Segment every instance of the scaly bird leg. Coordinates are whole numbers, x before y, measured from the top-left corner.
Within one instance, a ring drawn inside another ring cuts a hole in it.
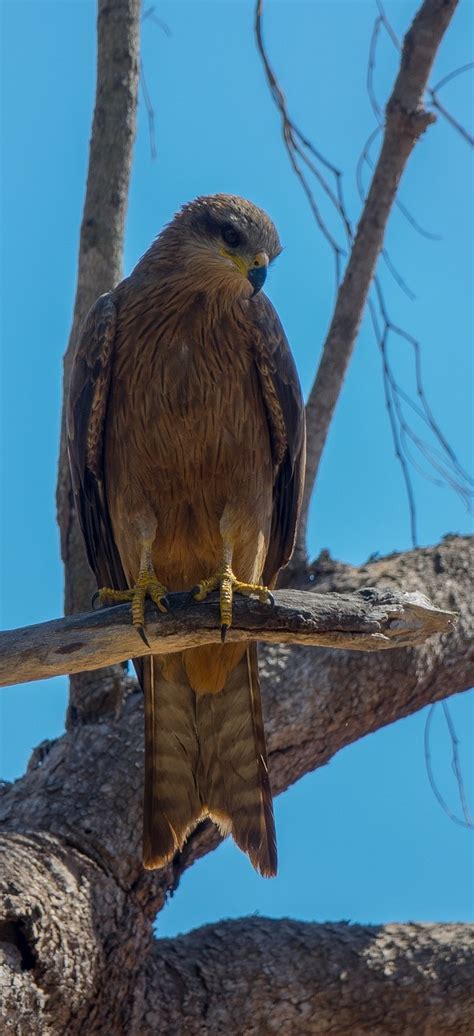
[[[203,601],[211,591],[219,587],[220,595],[221,640],[224,642],[227,631],[232,624],[232,605],[234,592],[246,595],[256,595],[261,602],[274,604],[273,596],[268,588],[260,584],[246,583],[237,579],[232,570],[232,559],[233,549],[231,545],[224,543],[222,561],[216,572],[210,577],[201,581],[193,592],[193,596],[196,601]]]
[[[106,587],[99,590],[99,599],[102,604],[112,603],[131,602],[132,622],[138,629],[143,639],[147,642],[144,633],[145,620],[144,615],[144,609],[146,597],[150,598],[161,612],[165,613],[168,609],[167,588],[158,581],[154,570],[151,555],[152,541],[144,541],[142,547],[139,574],[135,587],[125,591],[119,591]]]

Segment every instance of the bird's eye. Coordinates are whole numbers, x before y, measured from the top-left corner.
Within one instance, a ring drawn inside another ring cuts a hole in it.
[[[231,224],[227,224],[222,227],[222,237],[226,244],[231,247],[235,247],[239,246],[242,242],[242,236],[240,232]]]

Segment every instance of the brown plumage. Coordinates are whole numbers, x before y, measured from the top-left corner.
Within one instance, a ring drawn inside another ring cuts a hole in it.
[[[280,568],[289,560],[293,546],[304,472],[304,411],[294,363],[277,314],[260,290],[268,264],[281,250],[275,227],[264,213],[249,202],[233,196],[219,195],[190,202],[166,227],[130,275],[114,291],[99,298],[86,319],[77,347],[71,382],[68,423],[71,470],[78,511],[90,562],[99,584],[121,592],[134,587],[133,615],[136,623],[145,591],[163,607],[165,590],[189,590],[217,573],[221,589],[227,576],[249,584],[274,585]],[[255,645],[221,644],[138,660],[136,667],[145,698],[144,864],[148,867],[162,866],[173,856],[202,817],[210,816],[224,833],[229,832],[263,875],[276,873],[276,849],[271,794],[268,777]],[[223,634],[230,620],[223,613]]]

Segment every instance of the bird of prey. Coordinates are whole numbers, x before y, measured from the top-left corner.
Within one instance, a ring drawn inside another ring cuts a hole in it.
[[[232,593],[254,594],[265,601],[293,550],[304,472],[305,442],[304,409],[296,370],[279,317],[262,290],[269,264],[282,251],[277,232],[269,217],[252,203],[236,196],[222,194],[199,198],[185,205],[159,235],[128,278],[99,298],[87,316],[79,337],[71,377],[68,413],[69,456],[78,517],[102,602],[131,601],[132,621],[143,634],[145,597],[150,597],[161,611],[169,608],[168,591],[192,591],[197,601],[219,588],[222,640],[232,622]],[[167,864],[202,818],[210,817],[224,834],[230,833],[261,875],[276,874],[276,842],[266,754],[255,644],[223,642],[166,655],[144,656],[135,663],[145,697],[144,867],[152,869]]]

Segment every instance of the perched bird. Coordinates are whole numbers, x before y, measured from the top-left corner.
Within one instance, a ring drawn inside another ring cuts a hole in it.
[[[232,593],[255,594],[264,601],[292,552],[303,483],[305,444],[304,410],[295,366],[279,318],[267,297],[261,293],[269,263],[282,251],[276,229],[264,211],[240,197],[223,194],[199,198],[184,206],[157,238],[127,279],[98,299],[87,316],[78,341],[70,385],[68,423],[70,465],[78,516],[102,601],[131,601],[133,623],[143,632],[145,599],[148,595],[162,611],[168,607],[167,591],[191,590],[199,601],[216,587],[220,592],[222,640],[232,621]],[[224,834],[230,832],[260,874],[275,875],[277,859],[272,799],[268,775],[255,645],[224,643],[138,659],[135,664],[144,693],[145,727],[144,866],[158,868],[170,860],[199,821],[210,816]]]

